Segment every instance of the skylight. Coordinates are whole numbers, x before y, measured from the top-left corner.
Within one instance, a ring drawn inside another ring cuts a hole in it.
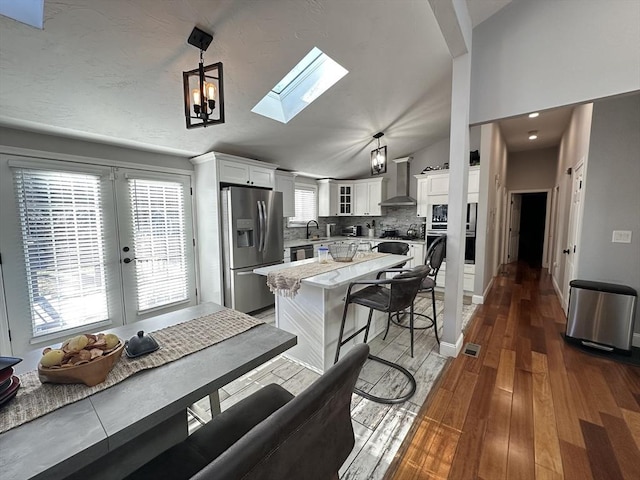
[[[281,122],[285,124],[341,79],[348,71],[315,46],[289,73],[282,78],[251,111]]]
[[[43,18],[44,0],[4,0],[0,2],[0,14],[31,26],[41,29],[43,28]]]

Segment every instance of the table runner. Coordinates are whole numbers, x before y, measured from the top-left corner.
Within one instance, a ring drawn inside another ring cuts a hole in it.
[[[73,403],[112,386],[140,371],[160,366],[176,360],[244,332],[264,322],[243,313],[231,309],[218,312],[177,324],[152,332],[154,337],[160,345],[160,349],[142,357],[128,358],[124,351],[104,382],[90,388],[82,384],[53,384],[40,382],[37,371],[31,371],[19,376],[21,384],[16,397],[0,410],[0,434],[68,404]]]
[[[267,278],[267,283],[272,293],[285,297],[294,298],[300,288],[302,279],[353,265],[354,264],[389,255],[384,253],[370,252],[359,252],[351,262],[337,262],[330,258],[326,263],[314,262],[282,269],[275,272],[268,273]]]

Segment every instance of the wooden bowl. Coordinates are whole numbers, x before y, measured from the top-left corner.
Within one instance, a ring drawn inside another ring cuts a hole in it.
[[[112,351],[87,363],[71,367],[51,368],[38,365],[38,374],[42,383],[56,383],[60,384],[83,383],[88,386],[94,386],[104,381],[109,373],[120,358],[124,348],[124,344],[121,339],[119,345]]]

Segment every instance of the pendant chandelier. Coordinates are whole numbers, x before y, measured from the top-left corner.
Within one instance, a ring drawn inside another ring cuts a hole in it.
[[[188,40],[189,44],[200,49],[200,60],[198,68],[183,73],[184,98],[185,106],[186,128],[189,129],[225,123],[224,108],[223,75],[223,66],[220,62],[204,66],[203,55],[213,39],[212,35],[194,26]]]
[[[374,175],[382,174],[386,173],[387,169],[387,149],[386,145],[381,147],[380,143],[380,139],[385,133],[380,132],[372,136],[377,140],[377,148],[371,151],[371,174]]]

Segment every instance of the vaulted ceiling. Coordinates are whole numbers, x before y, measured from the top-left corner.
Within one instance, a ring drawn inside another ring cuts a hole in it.
[[[359,176],[367,173],[369,153],[375,143],[371,135],[381,130],[391,158],[406,156],[449,135],[451,58],[427,0],[135,0],[45,0],[44,30],[37,29],[0,16],[0,125],[189,156],[218,151],[260,159],[288,169],[329,176]],[[256,103],[315,45],[347,69],[350,73],[286,125],[250,112]],[[185,42],[194,26],[214,33],[213,42],[205,53],[205,64],[221,61],[224,65],[226,124],[191,130],[185,128],[181,72],[198,67],[199,51]],[[486,1],[484,10],[473,0],[475,24],[510,1]]]

